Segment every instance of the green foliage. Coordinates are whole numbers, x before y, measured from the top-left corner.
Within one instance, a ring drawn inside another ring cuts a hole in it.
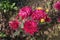
[[[3,10],[5,12],[15,10],[19,9],[15,6],[15,3],[10,3],[10,2],[6,0],[7,1],[1,1],[0,4],[0,10]]]
[[[6,37],[6,34],[5,34],[1,32],[0,33],[0,37]]]

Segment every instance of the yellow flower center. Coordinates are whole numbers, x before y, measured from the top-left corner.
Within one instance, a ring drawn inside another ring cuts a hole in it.
[[[35,8],[38,10],[42,10],[44,8],[40,7]]]
[[[47,14],[49,11],[49,9],[46,9]]]
[[[40,21],[41,23],[45,22],[45,19],[41,19]]]

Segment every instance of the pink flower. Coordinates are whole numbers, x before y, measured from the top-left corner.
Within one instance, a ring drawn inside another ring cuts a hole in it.
[[[23,28],[25,32],[26,33],[30,33],[28,34],[34,35],[34,33],[38,31],[38,27],[36,22],[31,20],[29,20],[24,23],[24,28]]]
[[[44,10],[35,10],[32,15],[32,19],[37,20],[39,20],[43,18],[44,19],[45,19],[47,15]]]
[[[23,19],[29,17],[30,16],[32,12],[32,8],[28,6],[24,6],[26,7],[22,7],[19,11],[18,15]]]
[[[11,20],[13,21],[9,21],[9,25],[11,29],[15,30],[18,29],[19,25],[19,21],[17,20]]]
[[[60,1],[56,1],[58,2],[54,3],[54,6],[53,6],[56,10],[60,10]]]

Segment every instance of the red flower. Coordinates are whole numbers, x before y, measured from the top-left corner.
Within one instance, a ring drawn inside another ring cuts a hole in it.
[[[51,18],[47,16],[45,20],[45,22],[51,22]]]
[[[56,10],[60,10],[60,1],[56,1],[58,2],[54,3],[54,7]]]
[[[46,23],[47,22],[50,22],[51,20],[50,16],[49,18],[48,16],[44,10],[35,10],[33,13],[31,18],[35,20],[39,20],[44,19]]]
[[[31,15],[32,10],[31,7],[26,6],[20,9],[18,14],[22,19],[26,18]]]
[[[24,23],[24,28],[23,28],[25,32],[26,33],[30,33],[28,34],[34,35],[34,33],[38,31],[37,23],[35,21],[29,20]]]
[[[19,25],[19,21],[17,20],[11,20],[13,21],[9,21],[9,25],[11,29],[15,30],[18,29]]]
[[[32,15],[32,19],[39,20],[43,18],[44,19],[45,19],[47,15],[44,10],[35,10]]]

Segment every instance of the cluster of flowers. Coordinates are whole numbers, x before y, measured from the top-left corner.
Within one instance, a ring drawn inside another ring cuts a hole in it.
[[[22,30],[24,30],[24,32],[30,34],[30,35],[34,35],[34,33],[39,31],[39,27],[38,24],[41,23],[46,23],[44,22],[50,23],[51,21],[51,19],[48,15],[45,10],[39,7],[34,10],[32,10],[32,8],[28,6],[24,6],[26,7],[22,7],[19,11],[18,15],[17,15],[16,19],[9,21],[9,25],[11,29],[16,30],[20,27],[21,27],[22,23],[21,21],[25,21],[23,22],[23,26]],[[56,2],[54,5],[54,7],[56,10],[60,10],[60,2]],[[20,17],[20,21],[18,20]]]

